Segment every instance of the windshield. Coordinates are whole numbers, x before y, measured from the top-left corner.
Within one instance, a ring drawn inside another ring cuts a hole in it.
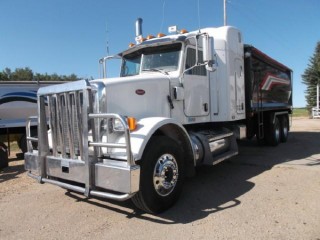
[[[178,69],[179,60],[181,47],[181,43],[177,43],[173,44],[151,47],[147,47],[136,51],[127,55],[123,56],[123,61],[121,71],[121,77],[137,75],[141,72],[152,71],[160,71],[165,72],[174,71]]]

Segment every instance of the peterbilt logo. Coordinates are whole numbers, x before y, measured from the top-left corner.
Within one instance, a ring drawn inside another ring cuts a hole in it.
[[[145,90],[141,89],[138,89],[134,92],[138,95],[144,95],[145,94]]]

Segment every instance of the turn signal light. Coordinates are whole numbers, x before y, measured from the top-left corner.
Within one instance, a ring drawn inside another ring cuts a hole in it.
[[[132,117],[127,117],[127,121],[128,125],[130,131],[132,131],[136,129],[136,119]]]

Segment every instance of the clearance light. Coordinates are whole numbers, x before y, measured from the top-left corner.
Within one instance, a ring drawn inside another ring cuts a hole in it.
[[[185,29],[181,29],[183,30],[180,30],[180,34],[184,34],[189,32]]]
[[[140,40],[140,43],[144,42],[146,39],[142,37]]]
[[[131,48],[135,46],[135,44],[134,43],[130,43],[129,46],[129,48]]]
[[[149,40],[155,38],[153,35],[148,35],[146,39]]]
[[[167,36],[166,35],[162,33],[158,33],[157,36],[159,38]]]
[[[127,121],[128,125],[130,131],[132,131],[136,129],[136,119],[132,117],[127,117]]]

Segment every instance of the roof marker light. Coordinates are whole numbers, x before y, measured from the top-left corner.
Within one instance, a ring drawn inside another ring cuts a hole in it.
[[[145,38],[148,40],[155,38],[153,35],[149,35]]]
[[[140,44],[141,43],[145,41],[147,39],[142,37],[140,40]]]
[[[157,36],[159,38],[167,36],[166,35],[162,33],[158,33]]]
[[[189,32],[185,29],[181,29],[183,30],[180,30],[180,34],[184,34]]]

